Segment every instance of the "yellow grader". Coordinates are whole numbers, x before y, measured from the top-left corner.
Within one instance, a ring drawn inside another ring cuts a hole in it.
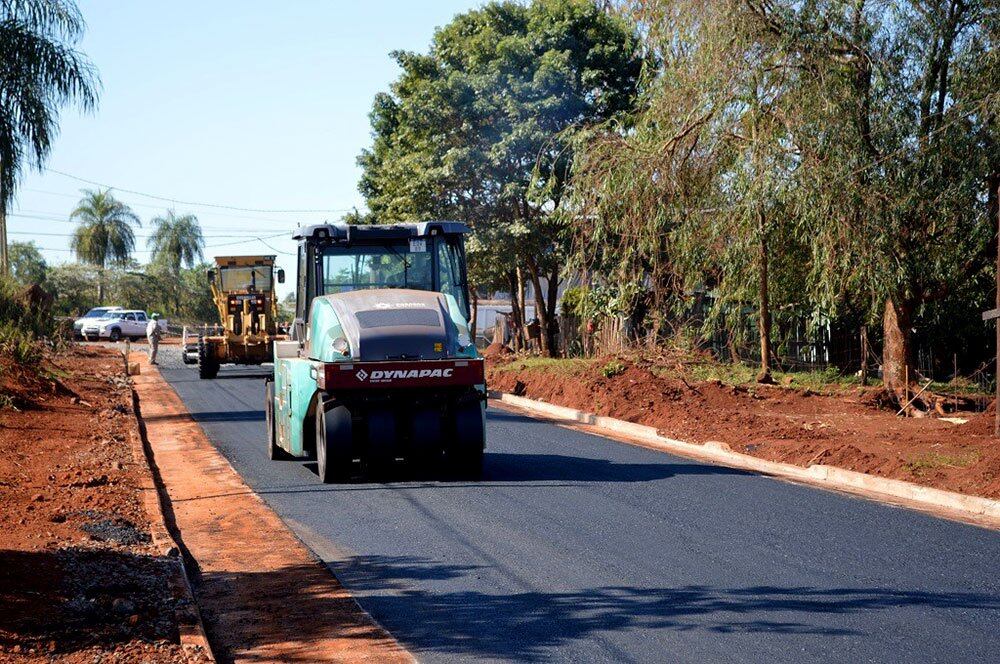
[[[277,298],[273,284],[284,282],[284,270],[275,268],[275,256],[216,256],[216,267],[208,270],[207,275],[222,325],[221,334],[204,334],[199,338],[197,348],[197,361],[200,379],[215,378],[222,364],[258,365],[272,361],[273,341],[288,338],[278,333],[277,314]]]

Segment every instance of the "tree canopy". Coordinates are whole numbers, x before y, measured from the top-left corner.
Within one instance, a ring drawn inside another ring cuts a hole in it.
[[[75,103],[85,110],[93,108],[97,99],[98,78],[94,67],[75,47],[84,32],[84,22],[72,0],[0,0],[0,272],[8,271],[6,227],[6,210],[15,193],[18,180],[26,163],[40,166],[48,154],[57,131],[59,110],[67,104]]]
[[[650,285],[663,306],[685,306],[684,292],[711,290],[716,314],[757,305],[763,369],[767,370],[770,311],[792,307],[813,320],[845,315],[883,324],[885,383],[898,386],[913,366],[912,332],[920,315],[990,269],[994,253],[1000,152],[996,149],[1000,70],[997,66],[998,3],[988,0],[924,0],[800,2],[654,0],[624,3],[620,10],[642,23],[645,47],[658,58],[629,123],[605,123],[580,134],[573,193],[582,213],[575,219],[576,258],[617,283]]]
[[[47,263],[36,245],[32,242],[10,242],[9,253],[11,276],[16,282],[23,285],[41,284],[46,280]]]
[[[541,279],[557,285],[564,262],[563,218],[568,213],[564,195],[573,159],[572,130],[625,113],[632,107],[642,66],[635,26],[585,0],[537,0],[529,4],[494,2],[459,16],[435,33],[429,53],[394,52],[402,71],[389,92],[377,95],[372,112],[373,146],[358,159],[364,171],[360,185],[374,222],[443,218],[463,220],[476,231],[470,244],[471,274],[478,286],[513,286],[517,267],[524,266],[535,285],[536,309],[544,329],[557,303],[542,292]]]

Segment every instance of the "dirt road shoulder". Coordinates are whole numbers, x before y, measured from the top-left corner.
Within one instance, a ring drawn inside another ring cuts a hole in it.
[[[414,658],[367,615],[333,577],[263,501],[257,497],[207,438],[172,388],[140,354],[134,353],[130,360],[141,362],[141,375],[134,377],[140,410],[159,475],[167,491],[167,519],[188,561],[195,592],[213,648],[220,661],[354,661],[409,662]]]
[[[208,661],[209,656],[198,639],[187,638],[197,621],[189,594],[177,582],[183,579],[177,557],[156,537],[158,510],[148,508],[147,499],[157,494],[143,453],[129,385],[120,353],[107,349],[72,346],[57,353],[46,350],[36,367],[16,363],[10,355],[0,356],[0,391],[5,403],[0,409],[0,594],[0,662],[52,661],[70,664],[101,661],[167,663]]]

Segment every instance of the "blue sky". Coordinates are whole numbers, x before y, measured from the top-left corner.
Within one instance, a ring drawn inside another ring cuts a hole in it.
[[[205,256],[275,252],[252,237],[279,235],[266,240],[278,253],[295,251],[289,232],[299,225],[337,219],[347,208],[363,208],[356,157],[371,142],[368,115],[375,92],[385,90],[399,72],[388,53],[397,49],[426,51],[436,27],[446,24],[455,14],[481,5],[482,1],[436,0],[426,2],[398,0],[265,2],[261,0],[141,2],[81,0],[79,4],[89,27],[80,47],[98,67],[103,86],[98,110],[88,116],[71,109],[63,112],[60,132],[47,167],[110,186],[146,222],[169,206],[199,216],[206,238]],[[68,236],[74,226],[66,220],[86,184],[49,171],[25,176],[7,224],[13,240],[34,240],[51,264],[72,261]],[[257,213],[162,201],[124,192],[122,188],[177,200],[263,210],[318,210],[310,213]],[[291,256],[279,256],[288,274],[295,274]],[[146,237],[139,237],[136,248],[146,250]],[[150,254],[138,251],[137,259],[144,262]],[[148,234],[148,222],[136,234]]]

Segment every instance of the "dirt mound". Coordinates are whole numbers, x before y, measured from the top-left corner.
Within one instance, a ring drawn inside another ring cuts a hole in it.
[[[494,342],[487,347],[482,353],[483,358],[492,359],[509,356],[513,354],[512,350],[506,346],[498,342]]]
[[[784,386],[734,386],[715,381],[698,382],[656,373],[657,366],[639,366],[622,359],[602,366],[602,362],[530,366],[524,362],[494,363],[487,369],[490,389],[518,393],[531,398],[656,427],[667,436],[697,443],[715,439],[729,444],[733,449],[767,459],[806,466],[819,463],[1000,499],[1000,442],[992,439],[992,414],[965,414],[973,419],[961,425],[933,418],[897,418],[894,409],[887,409],[882,391],[874,388],[830,395]]]
[[[51,375],[46,366],[27,366],[17,362],[8,354],[0,351],[0,407],[14,408],[19,410],[32,407],[60,393],[59,382],[45,378],[45,374]]]
[[[972,417],[966,426],[969,433],[985,436],[992,436],[994,432],[996,417],[996,400],[990,403],[985,411]],[[996,442],[1000,447],[1000,439]]]

